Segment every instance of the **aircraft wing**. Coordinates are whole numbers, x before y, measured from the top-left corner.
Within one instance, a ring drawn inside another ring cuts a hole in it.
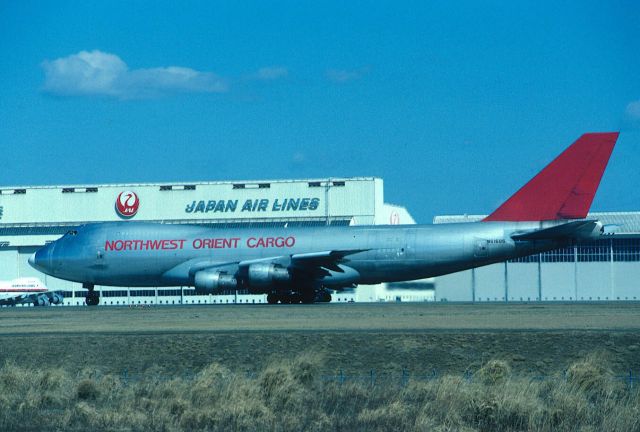
[[[250,260],[241,261],[237,263],[238,267],[246,267],[253,264],[262,263],[273,263],[287,266],[290,265],[296,267],[324,267],[339,270],[336,264],[345,257],[366,250],[360,249],[355,250],[332,250],[315,252],[309,253],[295,254],[287,256],[276,256]],[[234,263],[218,263],[210,267],[223,267]]]
[[[337,264],[347,256],[350,255],[365,251],[364,249],[356,249],[354,250],[336,250],[297,254],[291,256],[292,265],[296,267],[319,267],[338,272],[343,272],[343,269]]]
[[[173,281],[177,284],[184,283],[185,278],[193,279],[198,272],[217,272],[229,275],[247,271],[252,265],[265,264],[271,264],[305,274],[312,279],[321,279],[339,274],[346,278],[353,274],[353,270],[341,263],[345,257],[367,250],[357,249],[355,250],[331,250],[288,255],[276,255],[269,257],[238,261],[216,261],[209,258],[203,258],[193,259],[182,263],[164,273],[163,278],[167,281]]]
[[[600,233],[603,224],[596,220],[582,220],[569,222],[551,227],[522,233],[516,233],[511,235],[511,239],[518,241],[553,240],[586,239],[590,238],[594,232]]]
[[[31,293],[24,293],[4,294],[0,296],[0,306],[13,306],[19,304],[32,304],[36,306],[47,306],[51,304],[61,304],[63,300],[63,297],[61,293],[53,291],[45,291],[47,292]]]

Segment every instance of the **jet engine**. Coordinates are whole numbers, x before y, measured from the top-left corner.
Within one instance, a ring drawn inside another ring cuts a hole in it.
[[[51,297],[50,302],[55,305],[62,304],[63,300],[64,299],[62,295],[58,293],[53,293]]]
[[[214,294],[219,291],[226,290],[232,290],[237,289],[238,283],[234,275],[233,275],[218,271],[213,271],[203,270],[196,273],[195,272],[194,281],[195,288],[197,292],[209,294]]]
[[[257,288],[267,288],[275,284],[280,283],[288,282],[292,279],[288,269],[271,263],[257,263],[255,264],[251,264],[248,268],[248,281],[250,286]]]
[[[48,306],[50,305],[50,301],[46,294],[42,294],[37,296],[35,301],[34,304],[36,306]]]

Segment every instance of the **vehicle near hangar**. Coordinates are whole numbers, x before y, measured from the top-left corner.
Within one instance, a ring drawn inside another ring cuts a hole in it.
[[[603,225],[597,220],[585,220],[601,178],[617,139],[618,133],[588,133],[580,138],[496,210],[482,221],[473,223],[405,226],[282,227],[278,228],[211,228],[196,226],[130,222],[88,224],[69,231],[66,235],[34,253],[28,262],[35,268],[54,277],[83,283],[88,290],[87,305],[98,305],[99,297],[94,285],[121,286],[194,286],[196,291],[215,294],[224,290],[246,289],[253,293],[266,293],[269,303],[308,303],[331,300],[327,289],[339,290],[363,284],[414,280],[446,274],[563,247],[574,242],[597,239],[603,232]],[[119,201],[126,210],[130,198]],[[261,202],[245,204],[259,207]]]

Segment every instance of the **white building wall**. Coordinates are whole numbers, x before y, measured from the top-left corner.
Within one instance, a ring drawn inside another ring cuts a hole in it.
[[[0,249],[0,280],[10,280],[16,278],[18,274],[18,254],[16,248],[10,248],[6,249]]]
[[[276,180],[192,183],[187,190],[184,185],[146,184],[59,186],[16,188],[0,188],[0,205],[2,209],[0,225],[26,225],[77,224],[86,222],[115,221],[122,220],[115,211],[115,203],[119,194],[126,191],[133,191],[139,198],[138,212],[131,220],[148,221],[169,221],[246,220],[277,218],[283,219],[316,218],[354,218],[356,224],[374,224],[376,212],[383,207],[383,180],[374,178],[337,178],[331,179]],[[318,206],[307,206],[294,209],[282,208],[285,199],[316,200]],[[236,202],[235,207],[225,207],[224,211],[216,211],[210,202]],[[264,200],[267,206],[244,210],[244,203]]]
[[[614,295],[616,300],[640,300],[640,264],[636,262],[614,262],[612,266],[613,283],[615,291]]]
[[[607,262],[578,262],[577,268],[578,296],[579,300],[611,300],[615,298],[612,294],[611,273],[611,263]]]
[[[476,301],[505,301],[505,268],[504,263],[500,263],[478,268],[472,270],[472,281],[475,285],[475,293]]]
[[[619,262],[615,261],[601,262],[569,262],[515,263],[507,263],[507,284],[505,288],[504,263],[473,269],[435,278],[436,299],[442,301],[473,301],[475,291],[475,301],[503,301],[506,287],[509,301],[538,301],[539,283],[543,301],[587,301],[640,300],[640,262]]]
[[[472,271],[464,271],[443,276],[437,277],[435,284],[435,301],[472,301],[473,297],[472,278]]]
[[[378,284],[376,285],[359,285],[355,291],[355,301],[362,302],[373,302],[377,301],[385,295],[380,291],[384,291],[384,287],[383,284]]]
[[[576,300],[576,294],[575,264],[572,262],[547,263],[543,262],[540,267],[541,271],[540,277],[541,281],[542,300],[547,301]]]
[[[507,276],[509,301],[534,301],[538,300],[538,289],[539,285],[538,270],[538,262],[534,263],[507,263]]]
[[[384,204],[381,210],[376,212],[376,218],[375,225],[411,225],[416,223],[414,219],[404,207],[388,204]]]
[[[47,275],[39,274],[38,276],[44,282],[46,286],[57,290],[66,291],[71,291],[76,288],[80,289],[81,285],[76,283],[60,279]]]
[[[40,277],[43,275],[28,264],[28,260],[31,255],[39,248],[37,247],[21,247],[17,249],[18,275],[20,277]]]

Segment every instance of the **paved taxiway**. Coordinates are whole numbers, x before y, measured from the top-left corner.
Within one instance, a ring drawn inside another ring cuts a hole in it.
[[[232,305],[125,307],[96,307],[0,308],[0,335],[62,333],[145,333],[267,331],[445,331],[456,330],[468,331],[507,330],[511,331],[570,330],[587,330],[640,331],[640,303],[542,304],[448,304],[426,303],[357,303],[351,304],[283,305]]]

